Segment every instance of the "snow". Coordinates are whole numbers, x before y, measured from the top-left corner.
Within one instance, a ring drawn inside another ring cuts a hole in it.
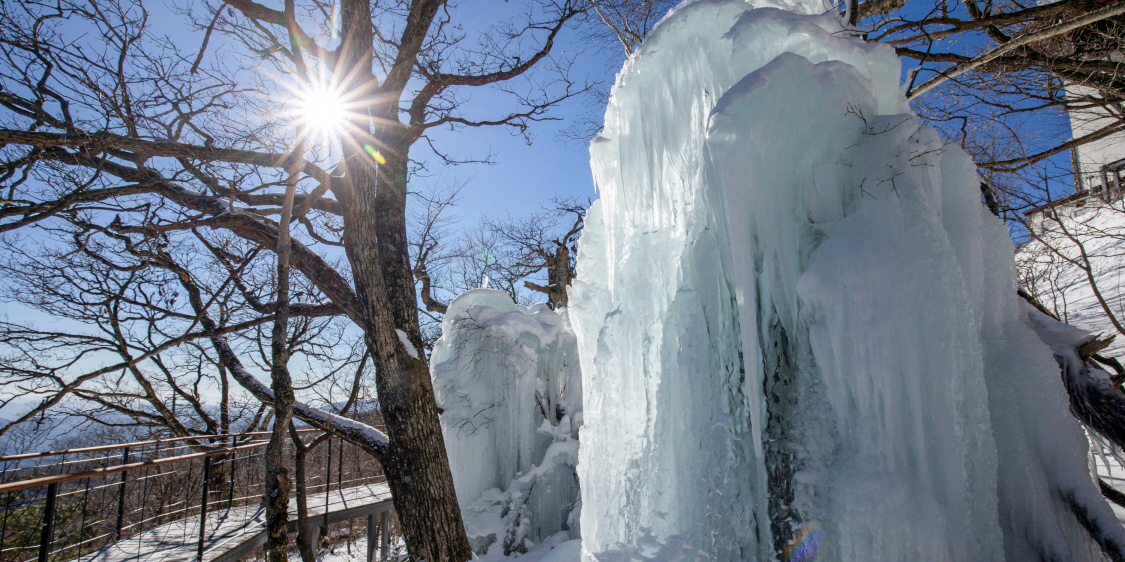
[[[525,553],[508,556],[496,554],[475,557],[480,562],[500,562],[517,558],[522,562],[579,562],[580,556],[581,541],[576,539],[568,540],[561,532],[559,536],[553,537]],[[366,562],[367,537],[365,533],[357,537],[351,544],[350,551],[344,542],[344,538],[338,538],[332,550],[320,549],[316,554],[316,562]],[[389,554],[389,560],[406,560],[405,546],[400,537],[394,537]],[[298,552],[289,552],[289,562],[303,562]]]
[[[360,531],[348,547],[347,538],[349,528],[344,528],[334,528],[331,534],[331,548],[319,548],[315,554],[315,562],[368,562],[366,557],[368,538],[365,531]],[[388,560],[406,560],[406,548],[401,536],[392,537],[388,552]],[[288,556],[289,562],[303,562],[299,552],[291,551]],[[377,561],[380,552],[375,551]]]
[[[578,452],[578,430],[582,422],[581,383],[576,343],[565,312],[554,312],[544,304],[526,307],[515,304],[505,292],[477,288],[460,295],[450,305],[442,323],[442,337],[436,342],[431,358],[435,394],[442,411],[440,417],[459,503],[473,550],[480,554],[504,555],[523,552],[577,537],[578,489],[575,470]]]
[[[1021,272],[1021,284],[1045,306],[1066,322],[1093,332],[1108,335],[1117,333],[1097,297],[1089,278],[1093,276],[1109,310],[1116,318],[1125,319],[1125,211],[1125,202],[1117,201],[1111,204],[1096,204],[1092,201],[1076,209],[1058,209],[1063,223],[1046,219],[1039,237],[1021,246],[1017,254]],[[1125,337],[1120,337],[1102,353],[1108,356],[1125,355]],[[1089,266],[1089,277],[1083,267],[1087,262]]]
[[[1028,311],[1034,325],[1047,341],[1055,342],[1054,352],[1057,357],[1066,357],[1073,364],[1073,350],[1097,334],[1110,335],[1117,333],[1089,281],[1092,276],[1109,310],[1119,319],[1125,310],[1125,280],[1122,276],[1125,252],[1125,217],[1122,200],[1106,203],[1092,197],[1079,206],[1066,206],[1055,209],[1061,222],[1050,219],[1039,222],[1036,236],[1018,249],[1016,259],[1020,266],[1021,284],[1042,304],[1070,324],[1057,323],[1037,311]],[[1125,454],[1090,431],[1093,465],[1097,475],[1118,489],[1125,487],[1125,473],[1120,460]],[[1076,381],[1102,386],[1110,386],[1104,371],[1088,369],[1090,378]],[[1100,354],[1120,358],[1125,350],[1125,341],[1116,340]],[[1125,522],[1125,508],[1111,504],[1119,520]],[[1070,368],[1069,372],[1081,375],[1082,368]],[[1089,277],[1083,266],[1089,263]]]
[[[396,333],[400,342],[403,346],[409,356],[415,359],[419,358],[418,352],[414,345],[410,341],[406,332],[400,329],[395,329]]]
[[[525,553],[505,556],[498,554],[491,554],[477,557],[476,560],[483,562],[508,562],[513,559],[517,559],[521,562],[580,562],[581,556],[581,540],[565,538],[566,533],[559,533],[558,535],[533,548]]]
[[[846,37],[835,18],[751,6],[739,0],[698,0],[679,7],[663,21],[617,77],[603,132],[592,144],[592,165],[602,198],[588,212],[569,309],[583,370],[583,423],[577,469],[582,488],[582,555],[585,560],[771,560],[799,528],[818,528],[822,560],[1102,560],[1097,540],[1118,556],[1125,535],[1089,476],[1084,433],[1071,416],[1052,350],[1039,338],[1016,294],[1013,251],[1004,226],[980,205],[975,169],[969,157],[915,121],[901,93],[898,62],[890,48]]]
[[[572,540],[560,544],[546,554],[546,555],[539,559],[539,562],[576,562],[580,560],[581,552],[581,540]]]
[[[1110,446],[1103,442],[1098,441],[1097,446],[1091,454],[1091,462],[1099,477],[1116,490],[1125,489],[1125,467],[1119,459],[1109,453]],[[1110,502],[1111,507],[1118,521],[1125,521],[1125,507]]]

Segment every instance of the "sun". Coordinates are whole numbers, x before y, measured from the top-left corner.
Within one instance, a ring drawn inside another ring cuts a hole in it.
[[[363,125],[363,104],[371,102],[340,88],[333,80],[325,78],[313,79],[299,86],[288,86],[292,96],[287,103],[284,116],[295,129],[295,146],[302,146],[304,150],[313,151],[317,156],[331,159],[343,153],[345,144],[357,150],[361,148],[379,165],[385,165],[386,159],[374,145]]]
[[[328,84],[314,84],[298,93],[295,112],[303,126],[314,136],[329,137],[336,136],[343,132],[348,119],[347,107],[340,92]]]

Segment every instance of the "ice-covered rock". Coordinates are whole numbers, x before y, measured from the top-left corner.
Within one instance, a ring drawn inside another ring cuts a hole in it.
[[[568,539],[577,537],[578,490],[574,468],[577,461],[578,429],[582,422],[581,381],[575,340],[564,311],[556,313],[543,304],[526,307],[515,304],[505,292],[478,288],[460,295],[451,303],[442,323],[443,335],[434,346],[431,363],[436,399],[442,410],[440,417],[458,499],[475,552],[524,552],[532,546],[565,531]]]
[[[592,165],[602,198],[588,211],[570,310],[582,361],[585,418],[578,466],[583,495],[582,548],[587,560],[784,560],[794,539],[826,561],[1102,560],[1102,551],[1120,560],[1125,536],[1089,478],[1083,434],[1067,411],[1066,398],[1051,351],[1037,337],[1017,299],[1011,245],[1004,227],[981,206],[973,162],[911,115],[898,82],[900,68],[891,48],[846,36],[834,17],[752,6],[741,0],[696,0],[670,13],[618,76],[602,134],[592,142]]]

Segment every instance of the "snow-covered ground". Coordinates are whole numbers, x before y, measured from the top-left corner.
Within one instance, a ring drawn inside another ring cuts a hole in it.
[[[1107,204],[1092,198],[1081,208],[1060,211],[1061,221],[1044,220],[1042,231],[1017,250],[1016,259],[1019,268],[1021,285],[1036,297],[1040,303],[1070,324],[1094,334],[1109,336],[1119,333],[1113,321],[1125,322],[1125,203],[1119,200]],[[1125,454],[1116,451],[1104,440],[1094,437],[1091,441],[1091,465],[1098,476],[1116,489],[1125,491]],[[1117,339],[1101,353],[1125,362],[1125,336],[1117,335]],[[1119,520],[1125,523],[1125,508],[1110,503]]]
[[[548,540],[525,553],[506,556],[498,553],[481,556],[475,559],[481,562],[503,562],[518,558],[520,562],[577,562],[580,557],[581,540],[567,540]],[[316,554],[316,562],[366,562],[367,536],[361,536],[351,543],[350,552],[343,540],[331,550],[323,549]],[[405,560],[405,546],[400,542],[391,549],[389,560]],[[302,562],[300,555],[294,551],[289,557],[289,562]]]
[[[367,541],[366,537],[362,537],[352,543],[350,553],[345,545],[342,544],[332,550],[324,549],[318,552],[316,556],[316,562],[366,562],[366,553]],[[303,562],[299,554],[294,552],[289,555],[289,562]]]
[[[1045,221],[1042,233],[1019,248],[1016,255],[1020,273],[1020,283],[1046,307],[1068,323],[1094,333],[1113,335],[1119,333],[1112,323],[1116,320],[1125,326],[1125,202],[1117,201],[1110,204],[1090,205],[1079,209],[1070,217],[1061,222]],[[1120,335],[1104,353],[1113,356],[1125,356],[1125,336]]]

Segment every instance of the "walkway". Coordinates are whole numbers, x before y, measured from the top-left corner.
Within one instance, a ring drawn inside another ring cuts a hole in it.
[[[0,561],[14,562],[235,561],[265,544],[263,495],[265,467],[264,452],[270,434],[264,431],[233,434],[190,436],[0,456]],[[314,429],[300,429],[295,434],[305,444],[297,449],[288,435],[282,454],[296,464],[299,448],[306,470],[310,524],[318,528],[367,516],[368,561],[388,557],[389,516],[394,505],[380,465],[362,449]],[[296,520],[294,499],[291,520]]]
[[[77,558],[72,562],[188,562],[197,560],[199,541],[199,522],[197,518],[189,517],[150,530],[108,545],[99,551]],[[240,559],[265,544],[265,506],[245,506],[216,512],[207,518],[207,531],[204,538],[203,562],[232,562]],[[390,492],[386,483],[377,483],[331,492],[327,511],[329,524],[368,516],[369,536],[376,536],[376,515],[385,513],[393,508]],[[309,522],[314,528],[324,524],[325,498],[323,494],[309,494]],[[291,531],[296,529],[295,503],[291,503]],[[368,560],[373,558],[376,541],[369,541]],[[378,533],[384,544],[387,533]],[[386,558],[386,545],[381,557]]]

